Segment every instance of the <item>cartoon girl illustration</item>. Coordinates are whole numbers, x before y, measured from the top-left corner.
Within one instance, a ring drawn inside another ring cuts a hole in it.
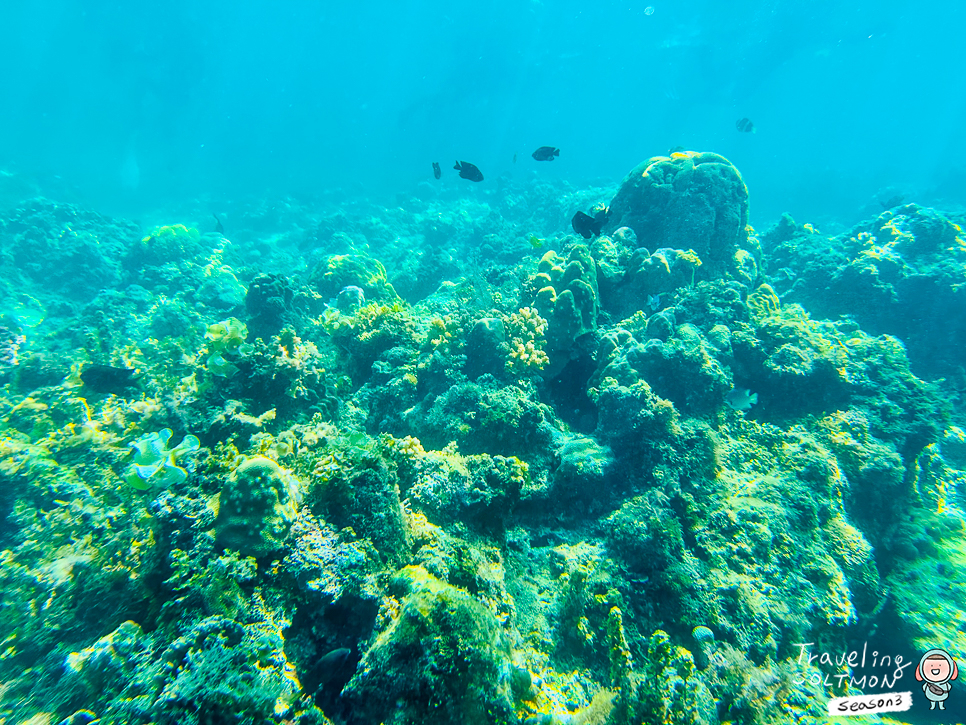
[[[935,710],[937,702],[941,710],[945,710],[945,702],[952,687],[951,681],[958,678],[958,668],[953,658],[945,651],[941,649],[931,649],[924,654],[921,659],[916,671],[916,679],[924,683],[922,687],[925,695],[931,704],[930,709]]]

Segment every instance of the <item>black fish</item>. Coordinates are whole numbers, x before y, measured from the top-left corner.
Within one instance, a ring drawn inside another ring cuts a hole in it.
[[[432,163],[434,176],[438,181],[441,177],[441,169],[437,161]]]
[[[460,177],[471,181],[478,182],[482,181],[484,177],[478,168],[474,165],[468,162],[462,161],[464,162],[457,161],[454,169],[459,171],[459,175]]]
[[[555,157],[559,156],[560,150],[557,148],[549,146],[542,146],[532,153],[532,157],[538,161],[552,161]]]
[[[600,234],[605,220],[603,213],[596,218],[587,215],[579,210],[572,219],[572,226],[575,232],[587,239]]]
[[[136,370],[95,364],[85,368],[80,377],[85,386],[97,393],[119,393],[130,387],[135,387],[138,383],[132,378]]]
[[[517,161],[517,155],[518,154],[514,153],[513,158],[513,163],[515,164]]]
[[[352,664],[350,657],[352,650],[345,648],[338,648],[327,653],[309,670],[302,677],[303,688],[308,692],[315,692],[321,688],[325,688],[331,683],[335,682],[339,683],[339,691],[348,680],[354,669],[348,666]]]
[[[219,218],[213,213],[212,215],[216,221],[216,225],[215,232],[219,234],[224,234],[224,228]]]
[[[756,131],[755,125],[753,123],[749,118],[742,118],[736,122],[736,127],[739,132],[750,133],[755,133]]]

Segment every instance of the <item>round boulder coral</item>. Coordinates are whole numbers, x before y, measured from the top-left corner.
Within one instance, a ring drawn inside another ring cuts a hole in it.
[[[280,548],[297,513],[301,497],[298,480],[268,457],[256,456],[245,461],[232,473],[219,495],[215,528],[217,545],[239,551],[243,555],[263,556]]]
[[[651,158],[634,168],[625,179],[609,207],[607,229],[630,227],[636,234],[639,245],[652,249],[663,248],[691,250],[710,267],[702,272],[715,276],[718,270],[731,270],[735,266],[734,257],[739,248],[747,245],[748,191],[737,169],[727,159],[717,154],[690,151]]]

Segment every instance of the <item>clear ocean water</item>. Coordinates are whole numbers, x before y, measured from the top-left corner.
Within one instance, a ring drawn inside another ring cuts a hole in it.
[[[770,223],[781,213],[851,221],[882,193],[915,193],[925,201],[962,201],[965,157],[959,134],[965,123],[959,33],[965,10],[958,2],[798,3],[747,1],[730,3],[524,2],[463,5],[293,2],[281,7],[254,3],[122,3],[46,2],[4,5],[0,19],[8,30],[0,55],[5,77],[0,137],[5,164],[103,207],[133,209],[192,194],[242,194],[264,189],[304,193],[352,185],[367,192],[407,191],[427,176],[431,159],[468,158],[495,175],[527,173],[511,159],[547,143],[563,148],[562,162],[539,172],[578,182],[619,179],[637,161],[676,146],[714,150],[735,162],[754,191],[753,222]],[[735,120],[750,117],[759,129],[753,136],[735,133]]]

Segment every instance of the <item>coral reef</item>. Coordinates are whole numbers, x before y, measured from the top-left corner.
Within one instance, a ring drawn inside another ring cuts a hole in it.
[[[145,434],[129,445],[135,450],[134,460],[127,475],[127,481],[132,488],[145,491],[153,487],[165,487],[184,482],[188,475],[186,470],[178,465],[179,457],[198,450],[200,441],[196,436],[189,434],[174,448],[168,449],[167,445],[172,435],[172,430],[167,428],[160,431]]]
[[[471,197],[427,187],[384,206],[327,189],[310,203],[287,198],[224,202],[225,232],[212,233],[207,201],[145,234],[129,223],[41,199],[25,201],[0,217],[0,689],[0,720],[7,722],[370,724],[450,723],[523,725],[824,723],[828,698],[858,691],[845,665],[802,658],[800,643],[838,656],[862,641],[908,660],[934,646],[966,659],[961,581],[966,575],[966,376],[958,304],[966,251],[958,215],[901,204],[835,238],[786,218],[759,237],[748,224],[748,191],[735,167],[716,153],[678,152],[640,164],[616,190],[508,179]],[[137,385],[97,392],[81,378],[94,364],[136,370]],[[563,208],[606,214],[605,233],[587,242],[571,233]]]
[[[902,339],[922,376],[948,375],[966,367],[964,354],[966,335],[959,290],[966,279],[966,235],[962,230],[966,220],[961,214],[946,214],[911,203],[888,210],[834,238],[823,234],[809,225],[798,225],[788,214],[761,237],[776,290],[785,301],[800,303],[814,315],[831,319],[846,314],[871,335],[888,334]]]
[[[393,287],[389,284],[385,267],[377,260],[357,254],[333,255],[319,262],[309,276],[308,282],[323,299],[335,298],[341,290],[349,286],[354,286],[363,290],[367,299],[388,302],[398,299]]]

